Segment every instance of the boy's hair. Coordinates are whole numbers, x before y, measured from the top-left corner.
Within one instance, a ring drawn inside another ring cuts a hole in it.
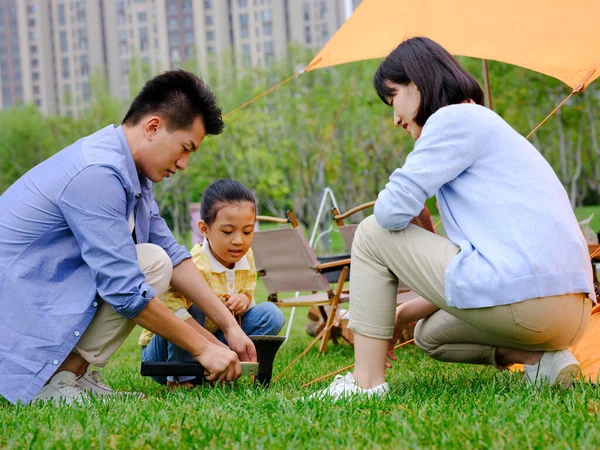
[[[196,118],[201,118],[207,135],[217,135],[221,133],[224,127],[221,110],[218,105],[216,98],[209,88],[199,77],[181,69],[165,72],[149,80],[135,98],[121,124],[136,125],[146,116],[150,114],[156,114],[164,120],[168,131],[190,130]]]
[[[201,218],[209,227],[213,224],[220,209],[227,204],[238,203],[251,202],[256,212],[256,199],[252,192],[246,187],[237,181],[229,179],[220,179],[208,186],[204,193],[201,205]]]
[[[442,107],[471,100],[478,104],[483,105],[484,98],[483,91],[475,79],[459,65],[449,52],[432,40],[424,37],[416,37],[404,41],[386,57],[374,75],[374,86],[379,96],[384,103],[390,106],[389,99],[395,95],[395,90],[386,85],[385,80],[402,85],[407,85],[412,81],[420,91],[421,101],[414,120],[418,126],[423,126],[429,117]]]

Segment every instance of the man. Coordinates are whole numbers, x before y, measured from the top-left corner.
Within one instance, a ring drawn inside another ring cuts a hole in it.
[[[254,347],[227,309],[212,292],[192,262],[186,249],[177,244],[153,200],[151,184],[186,168],[190,155],[198,149],[206,134],[220,134],[223,128],[221,112],[210,89],[193,74],[180,70],[167,72],[148,81],[135,99],[120,126],[109,126],[76,142],[29,171],[0,196],[0,299],[0,394],[13,403],[19,401],[25,404],[37,399],[72,402],[91,390],[96,396],[113,392],[88,365],[104,366],[136,324],[152,331],[192,354],[209,371],[208,380],[236,380],[241,372],[240,360],[257,360]],[[191,301],[224,330],[229,347],[224,346],[199,325],[191,325],[179,319],[157,298],[170,284]]]

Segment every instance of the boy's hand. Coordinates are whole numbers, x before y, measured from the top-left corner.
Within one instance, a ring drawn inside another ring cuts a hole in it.
[[[250,303],[249,298],[244,294],[237,294],[228,298],[224,303],[227,308],[236,316],[243,314],[247,309]]]

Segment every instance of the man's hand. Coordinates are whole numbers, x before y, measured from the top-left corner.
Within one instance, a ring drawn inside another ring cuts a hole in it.
[[[204,351],[199,355],[193,358],[202,365],[208,372],[205,378],[209,381],[233,381],[238,379],[241,374],[241,366],[237,355],[233,351],[218,346],[214,344],[208,344]]]
[[[230,297],[224,302],[225,306],[236,316],[243,314],[247,310],[250,303],[249,299],[246,295],[242,293],[243,294],[237,294]]]
[[[236,353],[241,361],[257,362],[257,356],[254,344],[242,330],[239,326],[235,326],[224,332],[225,339],[226,339],[230,349]]]

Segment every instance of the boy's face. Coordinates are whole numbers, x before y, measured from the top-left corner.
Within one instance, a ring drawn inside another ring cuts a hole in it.
[[[246,254],[252,244],[256,214],[254,204],[248,201],[237,203],[215,205],[219,209],[214,222],[209,227],[202,219],[199,223],[199,228],[204,237],[208,239],[213,256],[224,266],[230,269]]]
[[[164,121],[155,115],[146,120],[144,129],[145,141],[143,150],[139,153],[136,163],[137,169],[153,182],[158,182],[175,174],[177,170],[184,170],[187,166],[190,155],[198,149],[206,134],[203,122],[200,118],[196,118],[189,130],[177,130],[169,132]]]

